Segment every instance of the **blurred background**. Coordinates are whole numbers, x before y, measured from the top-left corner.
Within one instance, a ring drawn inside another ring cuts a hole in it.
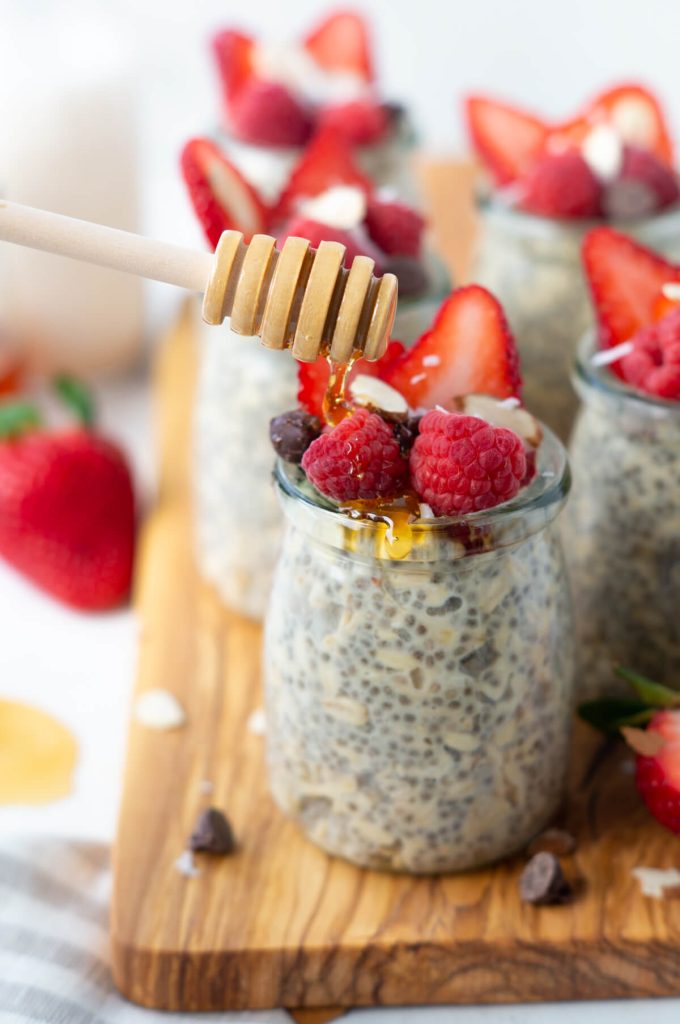
[[[64,204],[51,134],[68,121],[69,188],[92,193],[91,209],[111,223],[187,244],[203,244],[177,170],[177,154],[189,135],[208,131],[217,123],[219,95],[207,40],[217,27],[238,25],[271,39],[299,37],[331,5],[314,0],[251,0],[247,3],[225,0],[30,0],[2,0],[0,123],[0,184],[22,182],[11,191],[32,191],[30,179],[39,174],[43,204],[59,210]],[[676,135],[680,117],[680,78],[677,72],[677,41],[680,36],[680,5],[659,0],[573,0],[568,4],[549,4],[541,0],[448,0],[357,0],[351,5],[371,16],[377,43],[378,67],[384,95],[407,101],[427,151],[460,154],[466,146],[457,100],[465,90],[482,89],[560,118],[600,86],[625,77],[641,78],[652,85],[664,101]],[[159,285],[148,289],[153,330],[173,311],[180,296]],[[120,307],[126,305],[128,319],[138,315],[134,294],[109,296],[109,311],[123,334],[130,328]],[[109,141],[114,133],[116,159],[111,159]],[[59,280],[50,285],[58,293]]]

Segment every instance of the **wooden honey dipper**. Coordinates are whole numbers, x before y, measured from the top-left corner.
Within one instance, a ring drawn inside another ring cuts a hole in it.
[[[259,336],[266,347],[274,349],[290,348],[295,359],[313,362],[323,350],[336,362],[346,362],[354,353],[376,361],[385,351],[396,312],[397,284],[395,275],[373,276],[374,260],[358,255],[348,270],[342,266],[346,248],[338,242],[323,242],[314,250],[306,240],[290,236],[278,252],[273,237],[257,234],[246,244],[240,231],[224,231],[214,255],[154,240],[120,230],[0,200],[0,240],[88,262],[203,293],[203,319],[210,324],[219,324],[229,316],[231,328],[238,334]]]

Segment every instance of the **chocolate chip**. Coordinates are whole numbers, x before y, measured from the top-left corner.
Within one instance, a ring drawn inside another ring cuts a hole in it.
[[[322,426],[320,419],[301,410],[294,410],[282,414],[273,418],[270,422],[270,439],[276,453],[284,460],[292,463],[299,464],[307,448],[321,434]]]
[[[534,855],[524,869],[519,881],[520,898],[525,902],[541,905],[562,904],[569,901],[573,893],[572,887],[564,877],[559,860],[554,854],[544,851]]]
[[[400,298],[407,297],[416,297],[423,294],[427,289],[429,281],[427,272],[421,260],[411,256],[405,256],[393,255],[384,265],[384,271],[394,274],[397,278]]]
[[[215,808],[208,808],[200,814],[189,840],[189,848],[195,852],[207,852],[224,855],[228,855],[234,851],[236,846],[235,838],[230,824],[223,812]]]
[[[527,848],[527,853],[531,857],[540,852],[548,852],[559,857],[570,855],[576,848],[576,841],[573,835],[565,830],[553,827],[547,829],[534,838]]]
[[[393,423],[393,428],[395,436],[399,444],[402,455],[408,456],[418,434],[419,426],[422,416],[411,416],[404,420]]]

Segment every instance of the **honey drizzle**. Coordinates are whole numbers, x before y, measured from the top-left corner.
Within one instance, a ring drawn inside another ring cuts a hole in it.
[[[357,357],[353,355],[348,362],[337,362],[326,356],[329,366],[329,379],[322,406],[324,420],[331,426],[335,426],[352,413],[352,408],[346,398],[346,388],[349,373]]]

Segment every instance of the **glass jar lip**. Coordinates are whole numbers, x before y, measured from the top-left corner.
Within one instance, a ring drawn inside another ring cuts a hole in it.
[[[555,515],[568,496],[571,485],[571,472],[566,451],[560,440],[545,425],[541,424],[543,432],[537,455],[537,475],[529,486],[522,489],[513,499],[489,509],[457,516],[447,516],[429,520],[419,520],[411,527],[416,531],[447,534],[452,528],[464,525],[479,527],[501,526],[506,521],[553,507]],[[348,514],[324,504],[322,497],[316,498],[311,488],[303,489],[299,484],[306,480],[300,468],[278,458],[275,465],[274,478],[282,493],[329,520],[355,530],[377,531],[384,528],[384,521],[352,518]]]
[[[578,239],[590,229],[601,226],[607,226],[623,232],[644,236],[657,232],[662,239],[667,230],[672,230],[674,237],[677,232],[677,220],[680,216],[680,202],[647,216],[629,220],[609,221],[591,218],[583,219],[554,218],[533,214],[501,201],[493,191],[478,188],[475,193],[476,205],[480,214],[505,220],[508,225],[519,234],[523,233],[537,237],[548,237],[554,232],[567,233]]]
[[[597,350],[596,340],[597,336],[595,329],[590,329],[582,336],[578,345],[577,354],[573,369],[573,380],[577,388],[584,386],[607,397],[628,402],[634,407],[651,415],[676,416],[680,419],[680,401],[669,400],[647,394],[631,386],[611,372],[608,365],[597,366],[592,364],[592,356]]]

